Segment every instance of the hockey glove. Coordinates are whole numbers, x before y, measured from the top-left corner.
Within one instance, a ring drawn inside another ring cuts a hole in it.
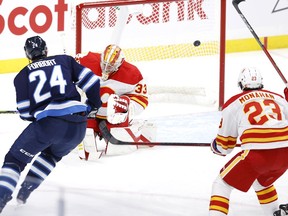
[[[226,156],[220,152],[217,147],[216,139],[215,139],[211,142],[210,146],[213,153],[221,156]]]
[[[130,98],[129,97],[124,95],[125,96],[120,96],[120,97],[115,99],[115,103],[116,102],[114,105],[115,113],[127,113],[128,111],[129,106],[130,102]]]
[[[95,119],[96,117],[97,111],[98,113],[98,109],[94,108],[89,104],[88,99],[86,102],[87,108],[87,112],[86,110],[87,114],[87,118],[91,118]]]
[[[115,94],[111,94],[108,100],[107,113],[107,119],[109,123],[114,124],[119,124],[124,122],[128,119],[129,111],[130,99],[129,97],[124,95],[120,96],[119,96]]]
[[[287,86],[284,90],[284,95],[287,102],[288,102],[288,90]]]
[[[94,109],[90,111],[87,116],[88,119],[95,119],[98,111],[98,109]]]

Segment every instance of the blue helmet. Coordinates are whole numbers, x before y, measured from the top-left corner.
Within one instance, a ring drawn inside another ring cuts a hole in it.
[[[33,61],[34,60],[41,59],[39,58],[47,57],[47,52],[48,54],[46,43],[40,36],[35,36],[27,39],[25,43],[24,50],[27,58]]]

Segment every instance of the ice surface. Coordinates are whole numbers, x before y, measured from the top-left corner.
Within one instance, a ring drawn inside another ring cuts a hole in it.
[[[73,152],[62,160],[46,180],[31,196],[25,206],[17,206],[15,199],[8,203],[2,214],[4,216],[85,216],[196,216],[208,215],[208,208],[212,183],[221,168],[238,150],[237,148],[230,156],[222,157],[212,154],[209,147],[174,147],[156,146],[152,148],[142,148],[130,154],[118,156],[104,156],[100,160],[92,162],[79,160],[76,152]],[[150,104],[143,117],[155,123],[158,128],[157,140],[162,141],[193,142],[210,142],[216,135],[220,117],[220,113],[214,105],[198,105],[187,103],[157,103],[156,101]],[[264,80],[264,84],[266,88],[282,94],[284,85],[267,58],[262,52],[248,52],[250,53],[233,54],[227,55],[226,72],[226,99],[239,91],[236,85],[239,71],[244,66],[255,66],[261,69]],[[15,114],[1,114],[0,137],[1,137],[0,152],[1,161],[11,145],[28,123],[23,121]],[[230,215],[237,216],[259,216],[263,215],[258,203],[257,198],[253,191],[249,190],[246,194],[235,190],[231,196]],[[15,110],[15,99],[13,85],[13,78],[15,74],[0,75],[1,104],[0,110]],[[278,65],[286,77],[288,65],[288,49],[270,51]],[[288,202],[288,194],[287,173],[275,183],[279,196],[279,202]],[[30,166],[20,175],[22,180]],[[153,76],[156,80],[157,72]],[[19,190],[19,184],[15,192]]]

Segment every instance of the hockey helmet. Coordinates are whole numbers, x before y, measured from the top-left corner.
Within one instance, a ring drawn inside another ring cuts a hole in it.
[[[261,89],[263,88],[263,79],[259,70],[255,68],[251,67],[246,67],[248,68],[243,68],[239,75],[238,81],[238,85],[240,88],[240,89],[244,91],[244,90]]]
[[[116,72],[123,62],[125,58],[123,52],[119,46],[115,45],[112,44],[107,46],[104,51],[101,55],[101,60],[100,64],[102,71],[102,78],[103,80],[107,80],[112,73]]]
[[[27,58],[33,61],[39,59],[43,57],[46,57],[48,52],[47,48],[46,43],[40,36],[34,36],[29,38],[28,38],[25,43],[24,50]]]

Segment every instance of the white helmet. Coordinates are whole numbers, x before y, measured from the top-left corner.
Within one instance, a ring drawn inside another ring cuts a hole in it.
[[[121,65],[123,62],[125,58],[123,53],[120,47],[116,45],[108,45],[105,49],[103,53],[101,55],[101,60],[100,64],[102,71],[102,78],[104,81],[108,79],[111,74],[118,70],[118,69]]]
[[[262,89],[263,88],[262,77],[258,69],[251,67],[253,68],[245,68],[240,72],[238,80],[238,85],[241,89],[242,90],[258,89]]]

